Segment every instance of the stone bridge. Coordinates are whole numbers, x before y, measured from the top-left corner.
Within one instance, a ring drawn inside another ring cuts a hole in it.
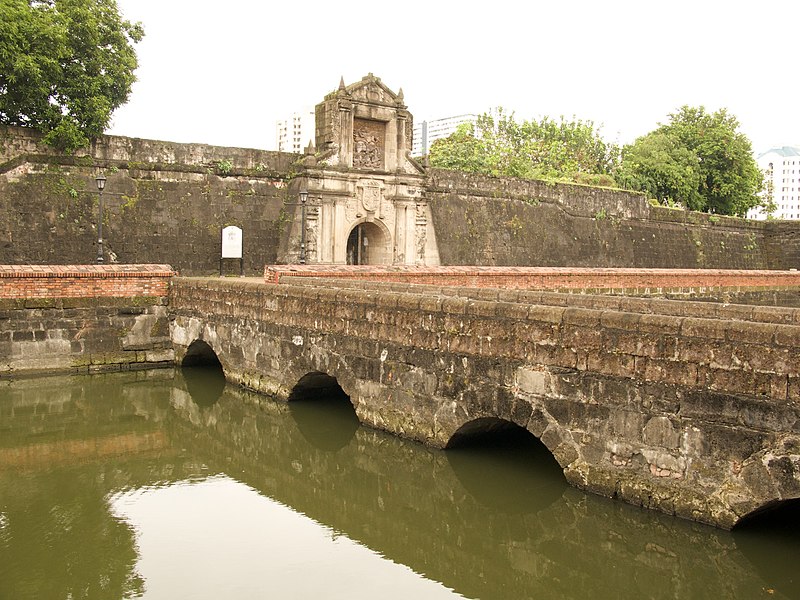
[[[727,529],[756,512],[800,497],[800,309],[612,296],[398,284],[360,284],[356,281],[286,280],[279,285],[227,279],[175,278],[172,285],[170,330],[178,364],[187,363],[213,351],[230,381],[286,400],[294,393],[337,383],[348,395],[362,423],[439,448],[455,446],[467,436],[508,427],[523,427],[541,440],[562,467],[567,480],[579,488]]]

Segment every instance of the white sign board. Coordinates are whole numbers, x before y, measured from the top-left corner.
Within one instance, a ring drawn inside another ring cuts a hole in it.
[[[227,226],[222,231],[222,258],[242,258],[242,229],[235,226]]]

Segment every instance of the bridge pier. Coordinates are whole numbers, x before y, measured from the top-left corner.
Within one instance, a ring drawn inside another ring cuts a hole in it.
[[[795,325],[793,309],[767,309],[741,314],[733,306],[727,315],[720,307],[686,302],[663,305],[653,300],[620,308],[553,305],[564,297],[539,295],[536,303],[527,302],[522,291],[515,301],[485,300],[423,292],[346,289],[306,285],[272,285],[222,280],[176,279],[173,285],[171,335],[179,361],[194,340],[204,340],[218,356],[229,381],[287,400],[294,386],[309,373],[321,373],[337,379],[364,424],[443,449],[457,436],[509,422],[527,429],[549,449],[573,486],[642,506],[728,529],[750,514],[781,501],[800,498],[800,408],[798,384],[800,325]],[[682,315],[658,314],[655,310],[678,307]]]

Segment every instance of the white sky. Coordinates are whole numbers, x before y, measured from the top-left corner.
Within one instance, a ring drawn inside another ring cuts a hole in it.
[[[503,107],[522,118],[562,115],[596,122],[606,140],[627,143],[649,132],[682,105],[703,105],[710,111],[725,107],[736,116],[757,153],[775,145],[800,145],[800,77],[796,69],[796,43],[800,29],[800,4],[797,0],[723,1],[570,0],[473,2],[442,0],[387,2],[379,0],[319,1],[225,0],[117,0],[124,17],[143,24],[147,35],[137,47],[140,64],[129,103],[116,111],[109,133],[144,138],[268,149],[275,148],[275,122],[306,106],[312,107],[337,87],[342,75],[347,85],[372,72],[394,91],[401,89],[416,122]]]

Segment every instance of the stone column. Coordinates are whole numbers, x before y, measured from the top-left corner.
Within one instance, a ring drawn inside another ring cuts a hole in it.
[[[339,157],[340,165],[349,168],[353,168],[353,120],[352,105],[350,101],[340,100],[338,105],[339,109],[339,122],[340,140]]]

